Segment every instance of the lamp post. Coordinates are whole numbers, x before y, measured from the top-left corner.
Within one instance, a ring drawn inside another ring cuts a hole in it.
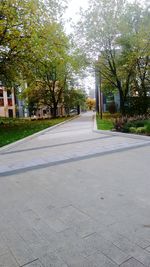
[[[100,110],[99,114],[100,112],[100,117],[102,120],[102,98],[101,85],[101,74],[99,69],[99,105],[100,109],[99,107]]]
[[[102,118],[102,101],[101,86],[101,74],[99,66],[97,66],[95,67],[96,83],[96,102],[97,112],[99,113],[101,120]]]

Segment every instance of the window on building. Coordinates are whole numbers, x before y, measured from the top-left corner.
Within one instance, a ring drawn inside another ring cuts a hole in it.
[[[12,98],[12,94],[11,90],[7,90],[7,96],[8,98]]]
[[[9,99],[8,97],[8,106],[12,106],[12,99],[11,98]]]
[[[2,97],[3,99],[3,91],[4,90],[0,89],[0,99]]]
[[[7,96],[8,106],[12,106],[12,94],[11,90],[7,90]]]
[[[4,90],[0,89],[0,105],[1,107],[4,106],[4,100],[3,95],[3,91]]]

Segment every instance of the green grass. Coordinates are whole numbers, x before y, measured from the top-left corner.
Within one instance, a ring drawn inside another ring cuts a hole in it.
[[[16,119],[0,118],[0,147],[11,143],[31,135],[42,130],[55,125],[64,121],[68,119],[69,118],[59,118],[53,119],[37,120],[33,120],[33,121],[26,119]]]
[[[103,118],[105,119],[100,119],[99,115],[96,116],[97,122],[97,128],[100,130],[112,130],[114,126],[113,127],[113,123],[111,119],[107,119]]]

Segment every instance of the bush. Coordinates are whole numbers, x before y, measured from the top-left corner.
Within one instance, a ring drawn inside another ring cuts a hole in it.
[[[145,121],[143,120],[139,121],[135,121],[133,122],[136,128],[137,126],[137,128],[140,127],[144,127],[145,123]]]
[[[121,118],[116,118],[114,122],[114,127],[116,130],[117,131],[121,131],[122,133],[125,124],[127,121],[127,119],[123,117],[119,117]],[[127,130],[126,132],[128,132]]]
[[[139,127],[137,128],[136,129],[136,133],[138,134],[142,134],[146,133],[146,127]]]
[[[146,131],[147,135],[150,135],[150,122],[148,122],[146,126]]]
[[[129,130],[130,133],[136,133],[137,128],[135,127],[130,127]]]
[[[150,135],[150,120],[144,116],[136,116],[132,117],[124,117],[116,118],[114,122],[114,127],[116,130],[117,131],[128,133],[131,132],[131,133],[144,134]]]

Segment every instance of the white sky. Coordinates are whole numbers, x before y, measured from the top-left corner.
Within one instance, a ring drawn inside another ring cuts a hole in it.
[[[79,17],[78,15],[80,8],[81,7],[85,9],[89,6],[88,5],[89,0],[69,0],[68,3],[68,7],[66,13],[64,15],[65,18],[67,19],[71,18],[72,21],[75,22],[77,21]],[[66,28],[67,32],[70,33],[71,31],[71,29],[69,25],[69,23],[68,21]],[[139,2],[143,4],[144,2],[149,4],[150,0],[140,0]],[[136,0],[129,0],[127,1],[131,3],[135,1]]]
[[[77,21],[79,17],[78,14],[80,10],[80,6],[81,7],[86,9],[88,6],[88,0],[70,0],[67,2],[69,2],[67,10],[65,14],[64,15],[65,19],[71,19],[72,21],[72,22],[76,22]],[[69,25],[71,22],[70,23],[68,21],[66,24],[66,30],[69,34],[71,31],[71,27]]]
[[[66,13],[68,17],[72,17],[72,18],[76,17],[76,13],[79,12],[80,7],[87,8],[88,6],[88,0],[69,0],[71,1],[67,1],[69,2],[67,11]]]

